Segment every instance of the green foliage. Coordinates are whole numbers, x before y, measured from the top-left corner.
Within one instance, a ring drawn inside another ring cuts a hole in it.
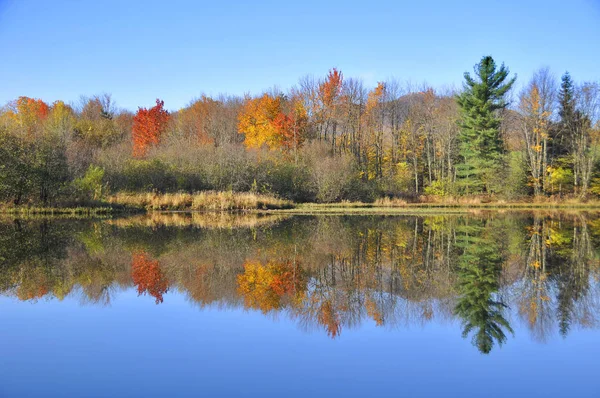
[[[121,174],[113,177],[114,182],[110,185],[117,190],[136,191],[146,191],[171,192],[177,190],[177,179],[170,165],[156,158],[151,160],[141,159],[131,159],[126,162],[125,167]]]
[[[389,170],[385,170],[383,177],[380,180],[379,187],[383,194],[387,196],[414,196],[414,175],[410,165],[406,161],[401,161],[390,167]]]
[[[446,179],[435,180],[429,185],[425,187],[424,192],[427,195],[431,195],[441,197],[446,197],[455,193],[455,185],[451,179],[445,178]]]
[[[17,204],[21,204],[22,200],[28,197],[33,189],[33,171],[31,162],[28,160],[27,155],[33,149],[22,140],[13,135],[3,133],[0,137],[0,199],[3,201],[11,201]]]
[[[574,178],[573,171],[569,168],[561,166],[551,167],[549,170],[548,180],[547,182],[549,186],[548,188],[550,192],[555,193],[561,195],[565,192],[568,192],[572,190]],[[592,182],[590,191],[593,193],[596,193],[595,188],[597,188],[597,184],[594,179]],[[600,190],[596,192],[600,193]]]
[[[461,186],[466,194],[483,192],[490,193],[494,192],[493,179],[502,167],[502,159],[503,145],[499,132],[501,120],[497,112],[506,107],[505,95],[515,82],[516,77],[505,81],[510,71],[503,65],[498,69],[491,56],[485,56],[474,68],[476,78],[471,77],[469,73],[465,73],[465,91],[456,98],[461,110],[461,118],[459,140],[459,150],[461,161],[457,166],[457,174]]]
[[[257,182],[257,187],[260,186],[259,192],[264,193],[274,193],[283,198],[289,199],[298,202],[302,202],[313,201],[315,196],[313,188],[311,184],[311,176],[309,170],[304,163],[296,163],[284,161],[276,162],[269,161],[260,164],[261,173],[260,171],[257,176],[261,181],[259,185]]]
[[[502,194],[508,199],[518,199],[531,193],[531,189],[528,184],[527,164],[524,153],[517,151],[513,151],[507,154],[507,166],[506,177],[503,181],[503,185]]]
[[[66,149],[64,145],[60,143],[55,143],[52,137],[45,137],[36,144],[36,150],[34,153],[34,184],[39,191],[39,199],[45,204],[54,199],[58,198],[70,180],[70,175],[66,155]]]
[[[570,74],[567,72],[561,77],[561,86],[558,95],[558,107],[559,121],[553,130],[553,135],[551,143],[555,156],[564,156],[570,153],[573,143],[573,131],[578,118],[576,109],[575,86]]]
[[[104,168],[94,165],[90,165],[84,176],[78,179],[74,180],[73,184],[78,193],[79,193],[85,197],[94,200],[98,200],[102,198],[105,190],[104,187],[103,180],[105,173]]]
[[[42,137],[36,141],[9,134],[1,134],[0,139],[0,199],[4,201],[11,201],[15,204],[21,204],[25,201],[32,202],[39,201],[46,204],[60,195],[70,176],[64,146],[50,137]]]

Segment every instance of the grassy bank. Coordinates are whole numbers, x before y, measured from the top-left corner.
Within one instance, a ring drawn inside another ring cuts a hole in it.
[[[108,199],[109,203],[127,206],[133,206],[149,210],[174,211],[237,211],[270,210],[290,209],[294,207],[293,202],[277,198],[273,196],[253,193],[246,193],[224,192],[206,191],[193,194],[185,193],[162,194],[150,193],[119,193],[113,196]]]
[[[478,197],[440,198],[434,197],[422,197],[419,202],[409,202],[399,199],[379,199],[372,203],[356,202],[322,203],[308,203],[298,204],[269,195],[246,192],[241,193],[231,192],[204,191],[196,193],[169,193],[165,194],[149,193],[118,193],[101,202],[92,202],[77,206],[70,204],[55,207],[15,206],[0,206],[0,213],[21,216],[31,215],[104,216],[119,214],[154,212],[259,212],[301,214],[404,214],[427,213],[463,213],[481,210],[550,210],[600,211],[600,200],[582,201],[575,198],[547,198],[535,201],[509,201]]]

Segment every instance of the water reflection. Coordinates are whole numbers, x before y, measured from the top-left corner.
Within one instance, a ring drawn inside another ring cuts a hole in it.
[[[157,215],[127,219],[95,221],[41,220],[3,220],[0,224],[0,292],[22,300],[57,299],[78,295],[85,304],[109,305],[117,292],[131,288],[160,304],[169,300],[169,294],[184,294],[197,306],[242,307],[269,315],[277,314],[293,320],[302,328],[319,330],[334,338],[368,320],[381,327],[392,328],[421,324],[436,320],[454,320],[462,323],[463,333],[483,354],[507,342],[515,322],[525,322],[535,340],[544,341],[555,335],[566,337],[574,327],[597,327],[600,311],[598,246],[600,234],[600,220],[591,214],[484,213],[463,216],[392,217],[293,217]]]

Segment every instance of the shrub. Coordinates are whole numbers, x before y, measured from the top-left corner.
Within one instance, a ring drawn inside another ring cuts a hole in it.
[[[73,181],[73,185],[78,195],[88,199],[97,200],[101,199],[105,190],[103,184],[103,180],[105,172],[103,168],[95,165],[90,165],[84,176]]]

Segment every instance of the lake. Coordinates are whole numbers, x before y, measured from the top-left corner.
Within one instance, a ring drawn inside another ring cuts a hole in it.
[[[583,212],[481,212],[411,216],[308,216],[157,213],[126,218],[83,220],[54,218],[0,219],[0,397],[13,397],[296,396],[370,397],[374,396],[439,397],[486,396],[599,397],[600,381],[596,378],[600,359],[600,216]]]

